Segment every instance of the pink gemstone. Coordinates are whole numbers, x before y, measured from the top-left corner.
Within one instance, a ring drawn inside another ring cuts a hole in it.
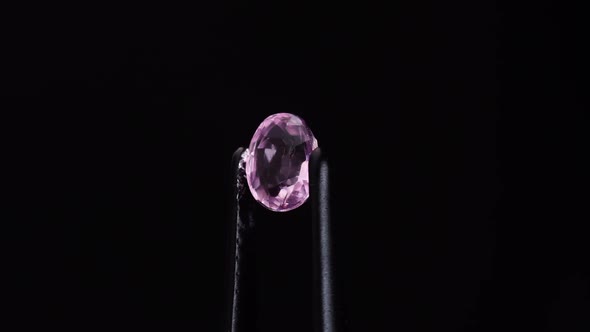
[[[311,153],[318,146],[317,141],[310,130],[302,119],[292,114],[286,113],[277,113],[266,118],[257,129],[251,141],[246,159],[246,175],[248,184],[253,197],[264,206],[273,211],[283,212],[297,208],[305,202],[309,196],[309,187],[308,164]]]

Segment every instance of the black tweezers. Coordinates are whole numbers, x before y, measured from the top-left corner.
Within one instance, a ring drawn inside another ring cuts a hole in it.
[[[254,332],[256,328],[255,298],[256,288],[252,273],[256,272],[251,268],[254,255],[255,230],[252,210],[253,200],[247,191],[242,156],[245,148],[238,148],[233,155],[232,162],[232,176],[233,196],[231,200],[230,233],[228,267],[229,274],[228,279],[229,284],[227,325],[225,330],[229,332]],[[338,310],[334,279],[333,230],[330,214],[329,195],[329,172],[328,163],[320,148],[316,148],[311,155],[309,165],[312,230],[313,287],[312,292],[313,315],[312,320],[313,332],[341,332],[341,321]]]

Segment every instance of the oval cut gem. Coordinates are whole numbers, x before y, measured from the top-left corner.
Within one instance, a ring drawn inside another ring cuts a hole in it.
[[[257,129],[251,141],[246,159],[246,175],[248,184],[253,197],[264,206],[273,211],[282,212],[294,209],[303,204],[309,196],[309,187],[308,164],[311,153],[318,145],[315,137],[302,119],[295,115],[287,113],[277,113],[266,118]]]

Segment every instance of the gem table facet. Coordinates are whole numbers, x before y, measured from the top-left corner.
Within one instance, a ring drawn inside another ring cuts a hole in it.
[[[302,205],[309,196],[309,183],[308,168],[309,158],[312,152],[318,145],[315,137],[302,119],[295,115],[287,113],[277,113],[266,118],[257,129],[252,139],[245,159],[246,165],[246,178],[253,197],[264,206],[273,211],[282,212],[294,209]]]

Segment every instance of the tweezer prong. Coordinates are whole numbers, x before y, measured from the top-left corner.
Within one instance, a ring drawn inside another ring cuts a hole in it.
[[[309,166],[310,184],[310,196],[312,207],[313,267],[313,299],[314,307],[313,316],[314,332],[333,332],[342,331],[339,327],[340,320],[338,316],[336,285],[334,275],[335,266],[333,243],[333,230],[330,209],[329,170],[327,161],[319,147],[311,153]]]
[[[233,187],[230,205],[231,207],[229,225],[229,260],[227,286],[229,292],[228,297],[228,313],[226,331],[237,332],[247,332],[254,331],[255,325],[255,316],[252,311],[255,307],[255,291],[253,275],[255,269],[254,238],[253,225],[251,221],[251,202],[248,195],[244,195],[244,191],[247,190],[243,165],[242,155],[246,149],[240,147],[233,154],[231,166],[232,174],[231,183]]]

